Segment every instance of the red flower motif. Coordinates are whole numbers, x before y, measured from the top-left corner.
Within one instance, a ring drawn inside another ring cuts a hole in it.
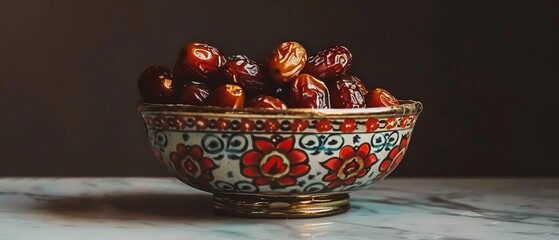
[[[322,119],[317,121],[315,127],[318,132],[323,132],[330,131],[332,128],[331,122],[329,120],[325,119]]]
[[[242,118],[244,119],[241,119],[240,127],[240,131],[242,132],[251,131],[255,128],[255,126],[254,122],[246,118]]]
[[[379,125],[379,120],[375,118],[371,118],[367,120],[366,123],[367,132],[373,132],[378,129]]]
[[[226,119],[220,118],[218,118],[217,121],[216,128],[219,130],[226,130],[230,127],[231,123],[231,121]]]
[[[213,175],[211,171],[217,168],[214,162],[210,159],[206,157],[203,157],[203,151],[201,147],[197,145],[190,146],[186,146],[181,143],[176,146],[176,152],[170,152],[170,158],[174,165],[174,167],[179,174],[179,175],[187,177],[191,181],[195,183],[207,186],[209,181],[211,181],[214,179]]]
[[[341,124],[340,125],[340,131],[345,133],[352,132],[356,129],[357,125],[355,120],[353,119],[345,119],[343,123]]]
[[[183,117],[179,116],[174,116],[174,126],[178,129],[182,129],[186,128],[187,123],[186,122]]]
[[[154,120],[153,118],[149,116],[145,116],[144,119],[144,120],[146,124],[149,128],[153,128],[155,127]]]
[[[275,119],[266,119],[264,123],[264,128],[265,132],[276,132],[280,127],[280,123]]]
[[[382,161],[379,166],[379,170],[380,174],[375,178],[379,180],[385,177],[389,174],[396,168],[403,158],[404,155],[407,149],[409,141],[409,135],[403,135],[400,144],[394,147],[389,153],[387,157],[383,160]]]
[[[307,120],[301,119],[295,119],[292,124],[291,126],[291,130],[294,132],[298,132],[296,131],[303,132],[308,127],[309,123]]]
[[[324,181],[330,182],[327,186],[327,188],[332,189],[342,185],[350,185],[354,183],[356,179],[365,176],[368,172],[373,164],[377,162],[377,158],[375,154],[370,152],[371,146],[367,143],[363,143],[357,148],[347,145],[340,150],[339,157],[333,157],[321,163],[321,165],[330,171],[321,179]]]
[[[207,128],[208,126],[208,119],[207,119],[203,117],[195,117],[195,123],[196,129],[201,130],[203,130]]]
[[[163,116],[157,116],[154,118],[154,122],[155,126],[157,126],[163,129],[168,129],[169,127],[169,125],[166,118]]]
[[[401,128],[405,128],[407,124],[410,120],[409,118],[411,117],[408,116],[403,116],[400,121],[400,123],[399,127]]]
[[[248,151],[242,156],[241,165],[241,172],[244,177],[252,178],[255,185],[270,185],[273,187],[281,187],[292,186],[297,183],[297,178],[306,175],[310,170],[308,155],[304,151],[297,149],[293,149],[295,141],[294,137],[283,138],[275,134],[271,139],[257,137],[253,137],[253,142],[254,150]]]
[[[387,129],[391,129],[397,126],[397,122],[395,118],[390,117],[390,118],[387,119],[386,122],[385,128]]]

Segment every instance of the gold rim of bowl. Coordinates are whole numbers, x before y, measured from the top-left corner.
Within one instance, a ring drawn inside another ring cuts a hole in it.
[[[168,115],[205,116],[213,116],[217,117],[224,116],[231,117],[238,116],[256,118],[337,118],[341,117],[346,118],[361,118],[419,115],[423,109],[422,103],[415,100],[399,100],[401,105],[386,107],[363,108],[343,109],[323,109],[301,108],[279,109],[251,108],[244,108],[234,109],[221,107],[205,106],[198,106],[182,104],[160,104],[148,103],[141,101],[137,102],[137,110],[142,113],[152,113]]]

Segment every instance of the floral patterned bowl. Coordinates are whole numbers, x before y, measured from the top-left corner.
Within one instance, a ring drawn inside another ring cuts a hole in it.
[[[409,146],[413,129],[423,105],[415,100],[401,100],[400,106],[359,109],[292,109],[284,110],[262,109],[230,109],[215,107],[172,104],[150,104],[139,101],[137,108],[143,119],[154,154],[176,178],[194,188],[213,194],[214,209],[239,216],[274,218],[296,218],[325,216],[342,213],[349,209],[349,192],[368,187],[384,178],[398,166]]]

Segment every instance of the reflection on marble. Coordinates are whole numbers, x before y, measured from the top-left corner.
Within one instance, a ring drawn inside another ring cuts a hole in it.
[[[351,210],[343,214],[327,217],[304,219],[255,219],[232,217],[215,213],[212,209],[210,194],[193,189],[172,178],[0,178],[0,239],[168,239],[492,239],[559,239],[559,179],[402,179],[389,177],[367,189],[351,192]]]

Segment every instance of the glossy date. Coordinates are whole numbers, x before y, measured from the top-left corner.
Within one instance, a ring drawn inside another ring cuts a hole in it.
[[[308,56],[307,50],[297,41],[285,41],[273,46],[272,51],[258,59],[254,59],[242,54],[225,56],[219,49],[207,43],[190,41],[183,44],[171,70],[159,65],[154,65],[144,70],[138,79],[138,86],[142,100],[148,103],[173,103],[204,106],[214,106],[230,108],[259,108],[276,109],[297,108],[354,108],[383,107],[399,105],[400,101],[384,88],[369,89],[350,69],[353,63],[353,53],[344,45],[332,45]],[[346,128],[350,130],[354,124],[348,123]]]
[[[287,107],[285,103],[281,100],[277,98],[267,95],[259,95],[253,98],[252,98],[245,103],[245,107],[252,108],[259,108],[278,109],[287,109]]]
[[[245,56],[234,56],[229,59],[220,69],[220,73],[223,83],[236,84],[243,88],[247,96],[255,96],[263,92],[266,84],[262,70],[260,66],[256,61],[252,60]]]
[[[331,104],[332,108],[366,108],[365,95],[367,94],[367,90],[365,86],[362,81],[358,78],[354,76],[350,75],[342,75],[330,81],[327,85],[330,93]]]
[[[177,61],[181,71],[189,77],[194,78],[190,80],[197,80],[210,79],[214,77],[220,67],[226,62],[225,58],[216,47],[203,43],[193,42],[189,42],[182,47],[179,53],[178,59]]]
[[[232,84],[224,84],[215,89],[209,94],[204,103],[209,106],[226,107],[234,109],[241,108],[244,106],[245,99],[245,95],[243,90],[240,86]]]
[[[352,62],[352,55],[348,48],[341,45],[337,45],[322,50],[316,53],[309,57],[301,73],[306,73],[311,75],[317,78],[325,80],[339,76],[346,73],[350,67]]]
[[[289,93],[289,107],[294,108],[330,108],[330,97],[328,89],[324,82],[308,74],[300,74],[292,83],[291,87],[291,91]]]
[[[175,101],[177,103],[187,104],[194,105],[202,105],[212,90],[206,84],[199,82],[193,82],[189,81],[184,83],[176,90]]]
[[[158,103],[167,103],[172,102],[176,84],[171,70],[159,65],[154,65],[145,69],[141,74],[138,79],[138,87],[141,97],[145,102]]]
[[[366,96],[366,103],[367,107],[386,107],[399,105],[399,100],[393,96],[390,92],[385,89],[381,88],[376,88],[374,89],[369,91]]]
[[[280,83],[287,83],[293,81],[297,76],[301,72],[305,65],[307,60],[307,53],[304,47],[300,43],[294,42],[283,42],[274,48],[272,52],[267,61],[269,73],[275,82]]]

